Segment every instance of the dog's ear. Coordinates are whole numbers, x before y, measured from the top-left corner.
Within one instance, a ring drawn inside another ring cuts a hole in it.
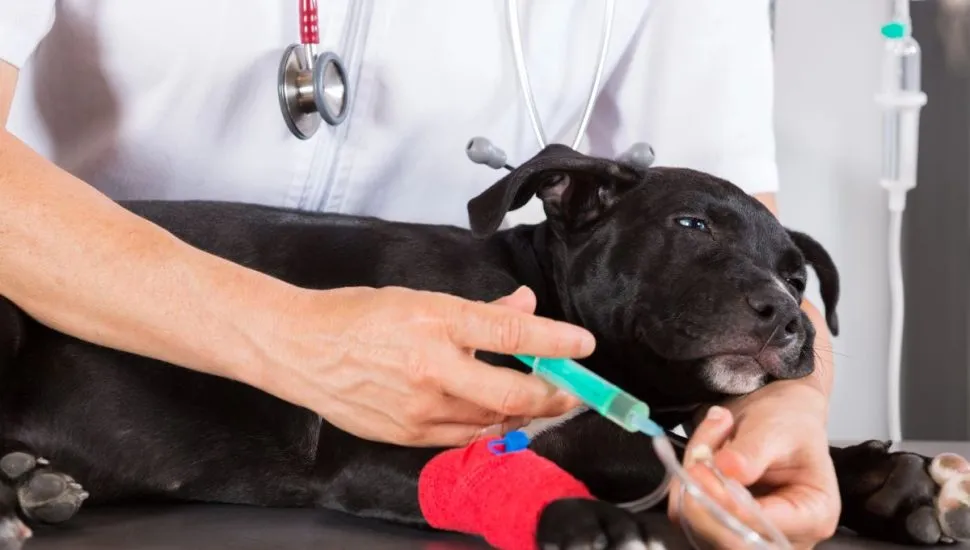
[[[551,144],[507,175],[468,203],[470,227],[476,237],[488,236],[496,231],[507,213],[522,207],[534,196],[541,198],[548,219],[561,224],[568,229],[577,229],[594,221],[608,208],[613,205],[622,193],[634,187],[643,180],[644,175],[632,167],[613,160],[588,156],[563,145]]]
[[[840,280],[838,271],[830,255],[822,245],[806,234],[789,229],[786,231],[804,256],[807,262],[814,270],[819,280],[820,286],[820,292],[825,310],[826,321],[829,329],[833,336],[838,335],[839,331],[839,324],[836,309],[840,292]]]

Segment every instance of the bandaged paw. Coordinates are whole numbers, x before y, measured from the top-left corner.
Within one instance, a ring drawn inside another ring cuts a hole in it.
[[[585,486],[558,466],[530,450],[520,448],[500,450],[495,444],[501,440],[493,438],[478,441],[464,448],[448,450],[433,458],[420,473],[418,491],[421,510],[429,525],[438,529],[461,532],[481,536],[492,545],[504,550],[533,549],[540,513],[550,503],[563,498],[593,498]]]

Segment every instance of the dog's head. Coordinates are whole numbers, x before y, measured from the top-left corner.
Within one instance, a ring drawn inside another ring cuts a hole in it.
[[[478,237],[495,233],[507,212],[521,207],[536,195],[542,200],[547,217],[546,261],[566,320],[589,328],[597,337],[597,352],[585,363],[655,406],[680,407],[722,396],[748,393],[772,380],[800,378],[813,372],[815,328],[800,307],[810,265],[817,275],[829,330],[837,335],[838,272],[824,247],[805,234],[785,229],[767,208],[733,184],[696,170],[655,167],[643,171],[616,161],[587,156],[561,145],[551,145],[468,203],[471,228]]]

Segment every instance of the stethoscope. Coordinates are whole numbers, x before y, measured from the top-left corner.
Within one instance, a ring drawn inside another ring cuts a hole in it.
[[[528,111],[532,128],[540,149],[547,145],[547,138],[538,113],[523,52],[517,0],[506,0],[506,7],[509,38],[511,42],[520,89]],[[599,90],[613,28],[615,0],[605,0],[604,18],[601,43],[594,75],[578,127],[571,146],[574,150],[578,147],[587,129]],[[515,169],[507,163],[507,154],[484,137],[474,137],[466,145],[466,154],[473,162],[497,169],[504,168],[510,171]],[[644,170],[653,164],[655,157],[653,148],[645,142],[637,142],[626,151],[615,158],[618,161]]]
[[[343,122],[349,111],[350,88],[345,68],[339,56],[329,51],[317,55],[316,49],[319,44],[318,12],[316,0],[299,0],[300,43],[288,46],[284,52],[278,69],[278,96],[283,118],[289,130],[297,137],[304,140],[311,138],[319,130],[321,119],[333,127]]]
[[[299,9],[300,31],[300,43],[291,45],[285,50],[279,67],[278,82],[278,96],[283,117],[289,130],[300,139],[309,139],[317,132],[321,119],[334,127],[344,122],[349,110],[350,88],[345,68],[339,56],[330,51],[317,55],[316,50],[319,41],[317,0],[300,0]],[[547,145],[547,138],[537,110],[523,51],[517,0],[506,0],[509,38],[511,42],[520,89],[526,104],[533,131],[540,149]],[[573,150],[578,147],[587,129],[599,90],[613,27],[615,0],[606,0],[602,39],[594,75],[586,103],[572,145]],[[484,137],[475,137],[466,144],[466,154],[473,162],[495,168],[513,169],[507,162],[507,154]],[[645,168],[653,163],[655,156],[651,145],[639,141],[618,157],[617,161]]]

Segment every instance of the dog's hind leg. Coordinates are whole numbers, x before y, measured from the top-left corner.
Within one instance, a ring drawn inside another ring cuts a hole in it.
[[[11,397],[3,394],[4,383],[9,374],[9,370],[15,366],[26,334],[26,323],[30,322],[22,311],[7,299],[0,297],[0,482],[8,493],[12,492],[22,515],[30,520],[48,523],[57,523],[65,521],[74,515],[87,495],[71,477],[52,469],[47,461],[33,453],[28,447],[10,439],[7,422],[11,404],[4,401]]]
[[[909,452],[891,452],[889,442],[871,440],[860,444],[842,448],[831,447],[830,452],[833,459],[842,499],[841,526],[866,537],[902,544],[932,545],[953,540],[970,541],[970,461],[954,454],[943,454],[933,458]]]
[[[65,522],[74,516],[88,497],[88,493],[70,476],[54,469],[48,461],[27,450],[24,446],[9,441],[4,444],[7,453],[0,458],[0,478],[13,489],[21,512],[27,519],[50,524]]]
[[[31,530],[25,525],[20,516],[20,505],[17,495],[16,484],[4,475],[0,473],[0,550],[20,550],[25,542],[32,534]],[[25,319],[21,310],[4,297],[0,296],[0,390],[2,390],[5,373],[15,360],[23,340]],[[0,458],[9,453],[9,446],[5,440],[3,398],[0,394]]]

